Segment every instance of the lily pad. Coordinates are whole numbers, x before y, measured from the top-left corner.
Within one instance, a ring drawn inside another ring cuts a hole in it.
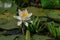
[[[60,22],[60,15],[56,14],[58,13],[51,12],[47,14],[48,17],[56,21]]]
[[[5,29],[9,29],[18,28],[17,25],[17,20],[12,17],[6,17],[4,18],[0,18],[0,28]]]
[[[14,38],[18,35],[12,35],[8,36],[0,36],[0,40],[14,40]]]
[[[10,35],[8,36],[0,36],[0,40],[25,40],[25,35]],[[31,40],[49,40],[50,39],[51,40],[51,38],[45,35],[46,36],[42,35],[34,34],[36,35],[31,36]]]
[[[52,39],[50,37],[42,35],[33,35],[32,38],[32,40],[45,40]]]

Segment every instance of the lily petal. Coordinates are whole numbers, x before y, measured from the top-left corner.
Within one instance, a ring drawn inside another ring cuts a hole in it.
[[[22,23],[22,21],[20,21],[16,23],[18,24],[16,25],[20,26]]]
[[[20,16],[22,12],[19,8],[18,11],[18,12]]]
[[[26,9],[24,10],[23,11],[23,12],[28,13],[27,9]]]
[[[21,20],[21,17],[19,16],[12,16],[15,18],[19,20]]]
[[[32,18],[26,18],[26,20],[30,20]]]
[[[23,23],[28,27],[28,23],[26,22]]]
[[[32,12],[31,14],[30,12],[28,17],[31,17],[32,16]]]

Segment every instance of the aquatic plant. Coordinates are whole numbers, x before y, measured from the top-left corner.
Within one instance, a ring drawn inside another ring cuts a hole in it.
[[[47,27],[52,36],[59,40],[60,38],[60,26],[58,26],[56,27],[54,22],[52,21],[53,22],[48,22],[47,25]]]
[[[25,31],[24,27],[26,26],[27,27],[26,34],[26,40],[30,40],[30,31],[28,29],[28,22],[32,23],[32,22],[30,18],[32,15],[32,13],[28,14],[28,13],[27,9],[26,9],[22,11],[19,9],[18,10],[19,16],[15,16],[13,17],[19,20],[17,24],[17,26],[21,26],[22,28],[22,32],[24,35],[24,29]]]

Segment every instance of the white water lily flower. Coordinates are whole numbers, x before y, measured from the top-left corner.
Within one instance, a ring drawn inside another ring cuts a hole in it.
[[[30,20],[31,15],[32,17],[32,13],[28,13],[27,9],[26,9],[22,11],[19,9],[18,10],[19,16],[15,16],[13,17],[19,20],[20,21],[16,24],[19,26],[23,23],[27,26],[28,26],[28,20],[31,24],[33,22],[31,21]]]

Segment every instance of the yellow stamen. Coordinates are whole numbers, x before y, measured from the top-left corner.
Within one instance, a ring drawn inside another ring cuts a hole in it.
[[[28,13],[24,13],[26,12],[22,13],[22,17],[27,17],[28,15]]]

